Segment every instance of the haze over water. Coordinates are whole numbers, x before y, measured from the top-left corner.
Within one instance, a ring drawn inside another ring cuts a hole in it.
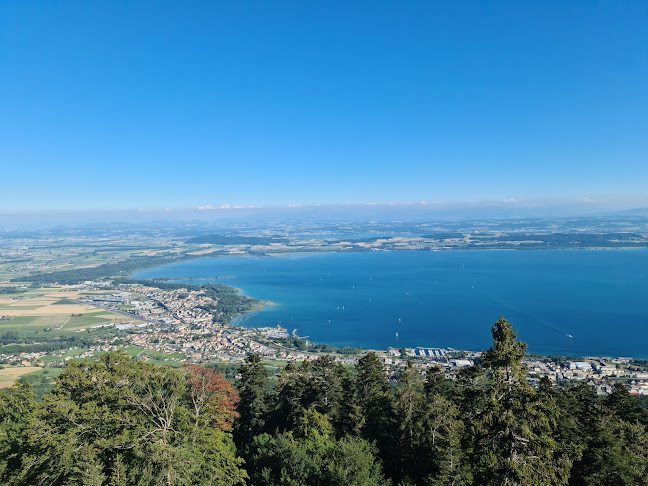
[[[615,251],[508,251],[370,252],[294,255],[243,258],[233,257],[199,259],[137,272],[135,278],[168,278],[194,284],[217,282],[241,288],[246,295],[278,304],[239,319],[237,323],[250,327],[279,325],[319,343],[377,348],[416,346],[479,350],[491,346],[490,326],[502,313],[518,330],[518,338],[529,344],[529,351],[544,354],[648,357],[648,250]]]

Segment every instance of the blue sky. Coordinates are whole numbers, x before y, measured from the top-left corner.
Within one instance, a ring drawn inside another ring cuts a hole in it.
[[[48,209],[120,209],[427,201],[442,202],[516,200],[567,201],[613,201],[629,207],[648,204],[648,9],[646,2],[582,1],[332,2],[30,2],[5,0],[0,5],[0,212]]]

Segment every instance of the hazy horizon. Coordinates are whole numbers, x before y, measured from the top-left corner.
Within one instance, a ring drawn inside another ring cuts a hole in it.
[[[0,229],[82,224],[93,223],[149,223],[167,221],[180,222],[203,221],[244,221],[259,218],[271,218],[279,220],[300,219],[314,219],[321,222],[343,219],[350,220],[373,219],[380,221],[391,220],[426,220],[475,219],[571,218],[621,215],[625,213],[642,216],[648,215],[648,202],[642,199],[636,201],[620,200],[611,201],[605,200],[599,201],[588,199],[572,201],[558,200],[459,201],[443,203],[379,203],[357,204],[329,204],[274,206],[228,206],[218,207],[112,210],[81,210],[71,211],[51,210],[6,212],[0,211]]]

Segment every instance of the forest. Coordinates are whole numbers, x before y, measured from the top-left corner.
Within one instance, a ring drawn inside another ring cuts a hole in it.
[[[370,351],[353,367],[342,366],[325,355],[311,362],[289,363],[273,381],[259,355],[250,354],[239,368],[234,384],[214,369],[190,363],[177,370],[134,359],[121,352],[106,353],[97,361],[70,361],[56,381],[55,389],[38,401],[27,383],[0,390],[0,484],[95,485],[370,485],[606,485],[645,484],[648,473],[648,411],[620,384],[608,396],[600,397],[584,382],[557,390],[547,378],[535,389],[528,384],[523,361],[526,345],[519,341],[510,323],[501,317],[492,327],[493,346],[482,354],[480,365],[463,369],[451,379],[438,367],[419,368],[410,363],[396,376],[388,376],[380,359]]]

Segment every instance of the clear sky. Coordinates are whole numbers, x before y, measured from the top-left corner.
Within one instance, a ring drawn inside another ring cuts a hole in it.
[[[648,191],[648,2],[638,1],[368,1],[222,2],[16,1],[0,1],[0,210],[166,208],[373,202],[613,199],[627,201],[628,207],[645,202]]]

